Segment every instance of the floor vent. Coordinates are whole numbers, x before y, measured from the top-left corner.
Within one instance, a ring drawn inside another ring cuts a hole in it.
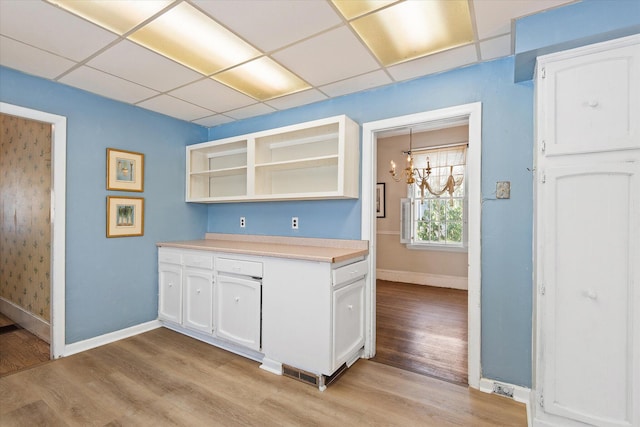
[[[338,379],[348,368],[346,364],[343,364],[332,376],[317,375],[291,366],[283,364],[283,375],[308,384],[318,387],[321,391]]]
[[[493,393],[507,397],[512,398],[513,398],[514,392],[514,387],[496,382],[494,382],[493,389]]]
[[[320,376],[302,370],[288,365],[283,365],[283,375],[315,386],[319,386],[320,382]]]

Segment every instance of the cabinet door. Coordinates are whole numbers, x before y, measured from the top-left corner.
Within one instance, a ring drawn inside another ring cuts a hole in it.
[[[159,319],[166,320],[180,324],[182,320],[182,286],[181,265],[159,263],[159,292],[158,315]]]
[[[259,350],[261,345],[260,338],[261,324],[261,282],[223,275],[218,275],[216,286],[216,314],[217,336],[234,342],[255,350]]]
[[[354,352],[364,345],[364,298],[365,280],[361,279],[355,282],[333,292],[333,369],[335,370],[353,356]]]
[[[212,296],[213,280],[213,275],[211,270],[185,268],[184,273],[184,305],[183,326],[189,328],[208,333],[213,332],[213,318],[212,314],[213,306]]]
[[[545,154],[552,155],[608,151],[640,147],[640,55],[640,43],[614,49],[606,49],[597,46],[578,49],[567,58],[559,54],[560,60],[551,60],[547,63],[542,63],[539,73],[540,103],[545,108],[538,113],[544,122],[542,138],[545,142]]]
[[[571,168],[546,169],[544,184],[540,185],[541,197],[540,224],[543,242],[540,252],[543,261],[541,302],[542,348],[538,350],[541,358],[543,403],[545,412],[600,426],[626,426],[637,425],[639,373],[637,367],[640,346],[633,340],[638,338],[639,265],[640,169],[638,162],[621,162],[608,164],[584,163]]]

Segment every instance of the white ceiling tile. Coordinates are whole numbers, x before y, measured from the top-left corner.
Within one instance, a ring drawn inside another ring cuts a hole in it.
[[[184,120],[190,121],[209,116],[213,113],[208,110],[167,95],[161,95],[136,104],[141,107],[147,109]]]
[[[78,61],[84,60],[98,50],[106,46],[118,38],[118,36],[52,5],[42,1],[4,1],[0,2],[0,33],[11,38],[61,56]]]
[[[311,89],[281,97],[270,100],[265,103],[279,110],[282,110],[308,104],[326,99],[328,97],[315,89]]]
[[[485,61],[501,57],[510,56],[512,53],[512,45],[511,41],[512,39],[510,34],[507,35],[487,40],[480,43],[481,60]]]
[[[249,42],[266,52],[272,51],[328,29],[341,23],[341,19],[328,2],[322,1],[276,0],[265,1],[261,0],[249,0],[239,1],[235,0],[211,1],[194,0],[194,3]]]
[[[389,72],[396,81],[405,80],[448,70],[473,63],[477,61],[477,55],[475,45],[471,44],[463,47],[450,50],[387,68]]]
[[[86,66],[82,66],[66,75],[62,77],[59,81],[66,84],[91,92],[113,99],[129,103],[135,103],[159,94],[158,92],[105,73]]]
[[[348,28],[342,27],[304,41],[280,51],[273,55],[274,58],[314,86],[319,86],[372,71],[379,68],[378,64],[370,53]]]
[[[202,75],[134,43],[127,40],[123,40],[91,60],[87,64],[93,67],[122,78],[159,91],[164,92],[194,81],[202,77]]]
[[[320,87],[320,90],[332,97],[335,97],[368,89],[389,84],[393,82],[385,72],[381,70],[378,70],[373,72],[334,83]]]
[[[193,121],[194,123],[199,124],[203,126],[210,127],[216,126],[234,121],[236,121],[229,117],[223,115],[217,114],[219,115],[215,115],[198,119]]]
[[[19,70],[26,73],[50,79],[54,78],[76,65],[77,63],[64,58],[2,36],[0,36],[0,56],[2,60],[2,65]]]
[[[235,119],[238,120],[270,113],[276,111],[276,110],[269,106],[261,103],[259,103],[246,107],[245,107],[231,111],[225,112],[225,116],[226,115]]]
[[[232,89],[210,78],[207,78],[190,84],[170,92],[171,95],[181,99],[195,104],[216,112],[221,112],[235,109],[253,104],[257,101],[250,97]]]
[[[473,0],[473,9],[475,13],[476,23],[478,34],[480,40],[505,34],[511,32],[511,20],[516,18],[534,13],[549,8],[555,7],[567,3],[574,2],[574,0],[511,0],[507,1],[503,0]]]

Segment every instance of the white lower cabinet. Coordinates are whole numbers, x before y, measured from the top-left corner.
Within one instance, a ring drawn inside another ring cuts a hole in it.
[[[184,289],[183,320],[182,324],[184,327],[208,333],[213,333],[213,271],[209,270],[186,267],[184,270]]]
[[[364,301],[365,281],[363,278],[353,283],[333,291],[333,353],[332,357],[334,364],[339,366],[348,361],[352,356],[364,343]]]
[[[176,330],[197,337],[211,344],[223,347],[263,362],[263,368],[279,374],[284,364],[320,377],[320,387],[324,388],[324,378],[333,375],[345,364],[350,365],[360,356],[365,340],[365,278],[368,268],[367,260],[339,263],[319,262],[285,258],[219,254],[213,252],[161,247],[159,251],[159,319]]]
[[[213,330],[213,254],[205,252],[159,248],[159,307],[158,318],[190,329],[211,334]]]
[[[318,375],[331,376],[345,363],[355,360],[364,344],[364,277],[367,271],[367,260],[337,267],[333,264],[289,259],[270,259],[265,265],[265,275],[263,281],[263,351],[266,359],[293,367]]]
[[[160,261],[159,266],[159,296],[158,315],[159,319],[181,324],[182,316],[182,268],[180,264],[173,264]]]
[[[260,281],[219,274],[217,277],[215,305],[217,332],[217,336],[242,345],[254,350],[259,350],[261,346],[261,285]]]

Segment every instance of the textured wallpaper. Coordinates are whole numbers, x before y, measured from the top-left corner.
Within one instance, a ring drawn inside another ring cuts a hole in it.
[[[10,301],[46,321],[50,320],[50,257],[51,244],[50,211],[51,163],[51,125],[8,115],[0,114],[0,297]]]

